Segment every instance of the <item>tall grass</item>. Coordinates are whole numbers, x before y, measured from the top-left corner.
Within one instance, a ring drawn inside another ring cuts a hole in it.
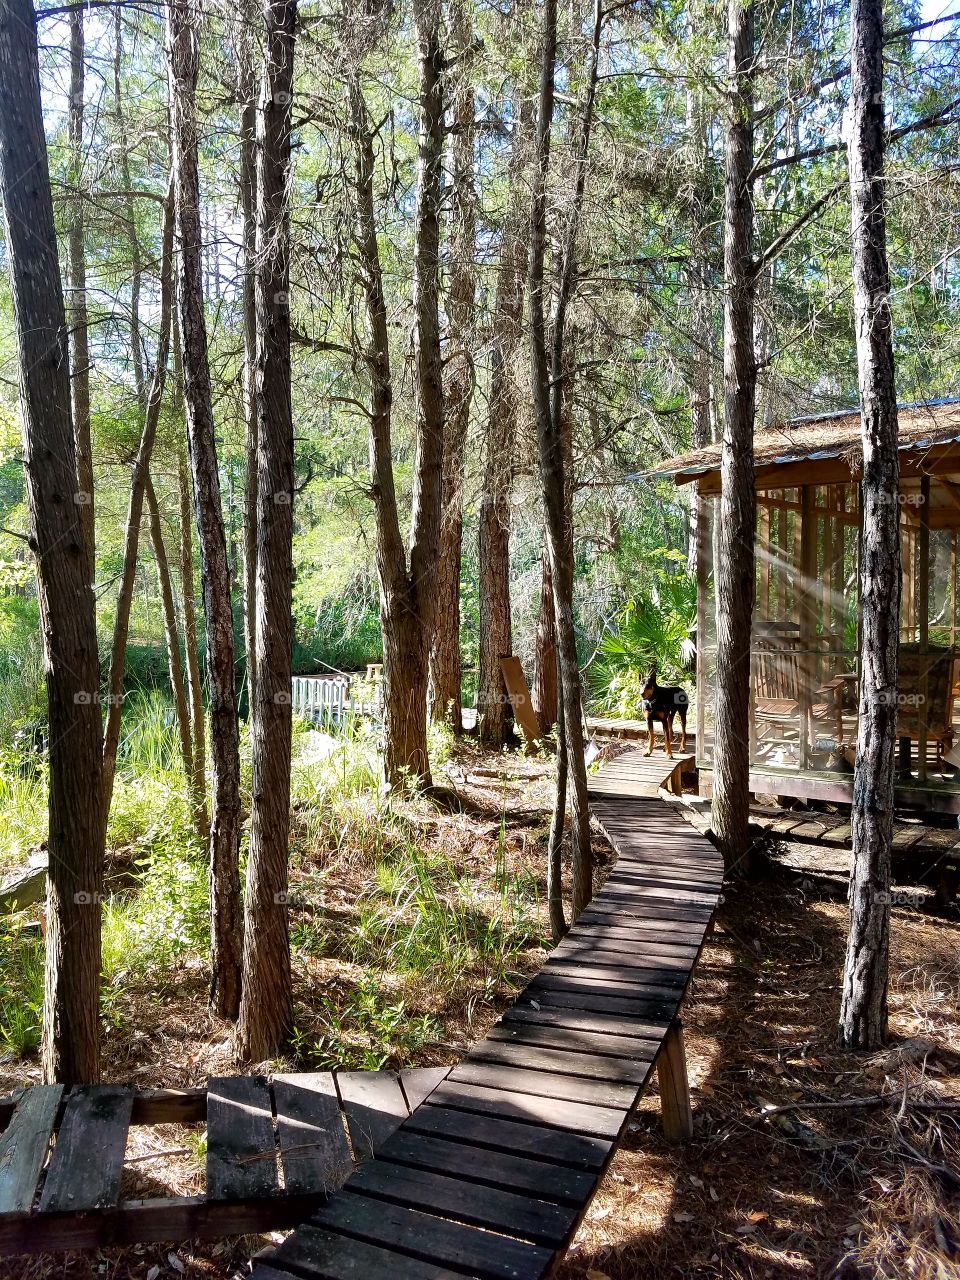
[[[516,977],[516,963],[522,951],[539,941],[536,913],[537,889],[530,877],[509,872],[501,829],[493,876],[486,882],[460,875],[450,859],[441,852],[428,852],[413,841],[404,841],[375,866],[375,882],[363,900],[351,943],[355,960],[401,973],[414,973],[435,985],[456,988],[465,979],[479,977],[488,988]]]
[[[22,931],[16,923],[4,922],[0,928],[0,1051],[18,1057],[27,1057],[36,1051],[40,1045],[44,983],[44,952],[42,942],[37,938]]]

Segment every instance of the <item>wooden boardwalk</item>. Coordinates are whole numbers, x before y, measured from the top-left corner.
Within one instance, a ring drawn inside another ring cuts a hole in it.
[[[659,751],[649,760],[633,752],[617,758],[591,780],[594,809],[619,856],[610,878],[536,976],[497,1023],[341,1188],[279,1247],[257,1261],[254,1280],[459,1280],[535,1280],[548,1274],[574,1234],[656,1063],[667,1133],[678,1138],[690,1129],[689,1101],[677,1014],[719,898],[723,872],[721,859],[711,844],[658,797],[661,784],[673,786],[687,759],[668,762]]]
[[[0,1103],[0,1255],[203,1237],[213,1238],[294,1226],[325,1201],[362,1160],[376,1152],[449,1071],[444,1067],[401,1071],[320,1073],[210,1079],[207,1089],[157,1090],[110,1085],[75,1088],[65,1095],[61,1086],[34,1086]],[[189,1197],[121,1198],[125,1153],[130,1125],[205,1123],[207,1129],[206,1194]]]

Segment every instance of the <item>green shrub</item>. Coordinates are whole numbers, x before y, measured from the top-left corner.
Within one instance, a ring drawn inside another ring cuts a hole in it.
[[[608,714],[629,718],[642,716],[641,690],[647,673],[655,664],[660,684],[689,683],[695,655],[696,582],[686,574],[661,574],[653,585],[628,603],[620,617],[616,631],[601,642],[597,659],[589,671],[589,682],[599,710]]]

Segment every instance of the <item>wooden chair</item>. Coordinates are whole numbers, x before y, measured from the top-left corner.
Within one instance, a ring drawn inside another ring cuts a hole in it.
[[[821,673],[837,657],[837,637],[825,635],[801,639],[794,628],[787,629],[777,624],[767,624],[754,640],[753,687],[753,716],[757,734],[757,748],[764,751],[774,744],[799,744],[803,738],[804,688],[809,690],[806,735],[809,746],[814,747],[817,728],[825,728],[841,745],[844,737],[842,694],[844,681],[839,675],[823,680]]]
[[[897,736],[902,740],[919,741],[921,730],[925,731],[927,743],[934,743],[938,762],[951,748],[954,740],[953,715],[953,694],[958,658],[956,650],[940,646],[929,646],[923,655],[917,643],[900,643],[897,719]]]

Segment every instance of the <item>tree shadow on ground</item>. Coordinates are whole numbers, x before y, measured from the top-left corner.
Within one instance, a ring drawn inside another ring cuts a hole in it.
[[[908,1083],[922,1092],[935,1074],[937,1087],[960,1095],[956,1054],[960,929],[910,908],[894,907],[890,1047],[878,1054],[842,1053],[835,1044],[846,939],[846,905],[835,889],[771,864],[762,880],[729,887],[683,1008],[695,1119],[695,1138],[682,1149],[670,1148],[661,1136],[655,1082],[651,1082],[560,1272],[560,1280],[635,1280],[670,1276],[757,1280],[761,1277],[859,1277],[958,1274],[949,1189],[907,1156],[896,1133],[906,1133],[917,1151],[938,1152],[945,1163],[959,1130],[955,1124],[943,1140],[928,1132],[929,1117],[914,1115],[896,1123],[892,1107],[797,1108],[766,1117],[764,1108],[872,1095]],[[916,1062],[916,1044],[924,1038],[946,1047]],[[946,1019],[944,995],[952,995],[952,1015]]]

